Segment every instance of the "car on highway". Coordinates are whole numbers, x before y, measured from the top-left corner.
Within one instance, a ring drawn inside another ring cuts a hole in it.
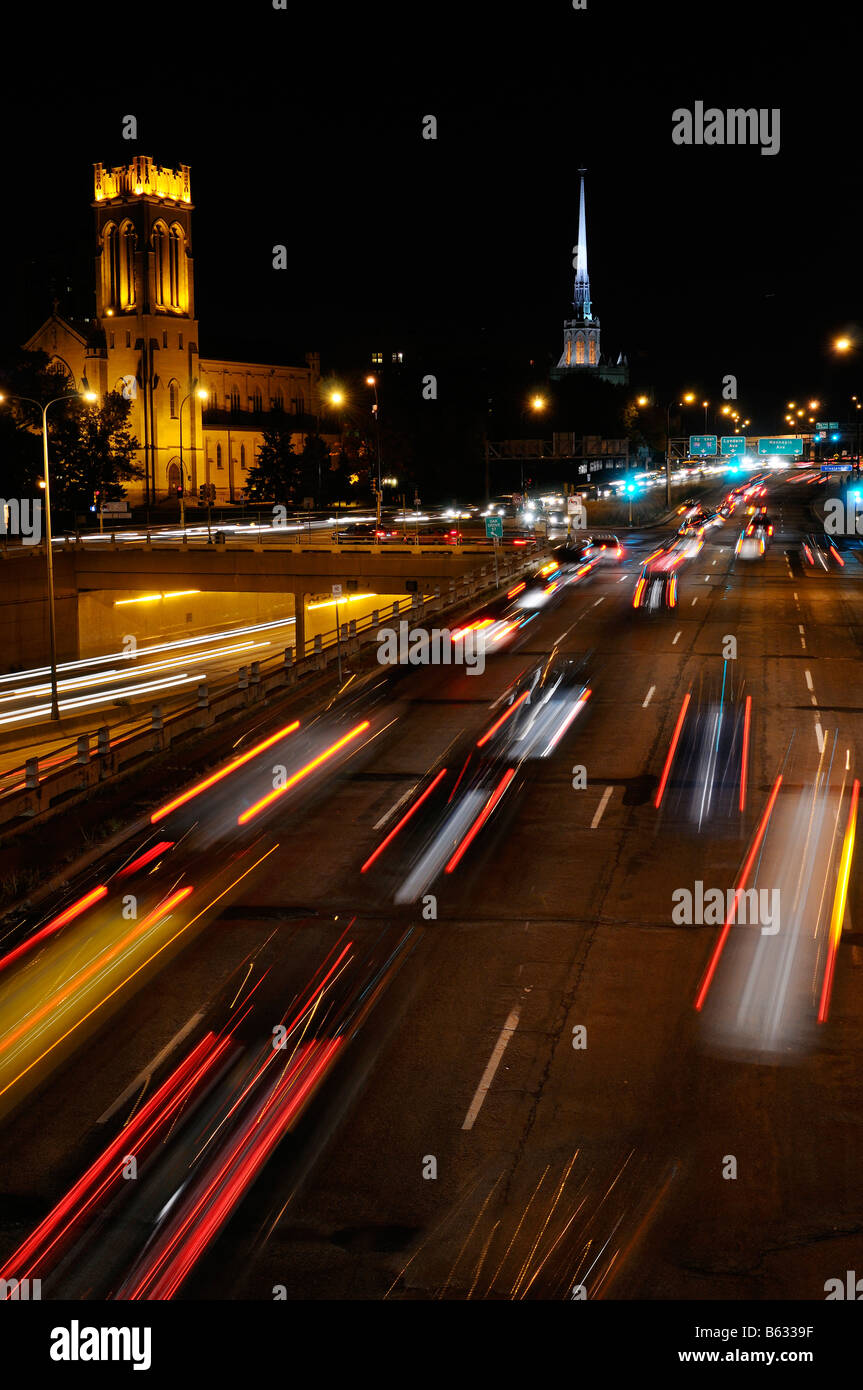
[[[844,568],[845,562],[840,553],[835,539],[830,538],[827,534],[814,533],[804,536],[802,545],[803,557],[805,562],[809,567],[829,570],[837,567]]]
[[[414,533],[408,533],[404,538],[407,543],[423,545],[443,544],[454,545],[461,544],[465,538],[459,526],[433,525],[426,525]]]
[[[514,804],[532,763],[550,757],[591,698],[591,689],[581,660],[563,656],[555,649],[517,678],[492,707],[489,724],[478,737],[474,731],[449,748],[444,766],[435,765],[416,786],[412,801],[361,867],[362,875],[373,869],[384,876],[395,904],[409,906],[423,896],[440,876],[448,876],[481,850],[473,845],[480,833],[487,838],[489,822],[501,823]]]
[[[589,561],[615,562],[623,559],[623,549],[616,534],[609,533],[576,533],[554,549],[555,556],[563,567],[578,567]]]
[[[339,528],[338,533],[338,543],[359,543],[376,544],[383,540],[395,537],[400,533],[383,525],[379,527],[373,522],[355,522]]]
[[[735,554],[743,559],[755,559],[760,558],[764,555],[766,547],[766,533],[764,529],[753,523],[749,523],[740,534],[735,549]]]
[[[674,608],[678,603],[678,575],[672,568],[655,569],[645,566],[637,583],[633,600],[633,608],[655,612],[665,608]]]

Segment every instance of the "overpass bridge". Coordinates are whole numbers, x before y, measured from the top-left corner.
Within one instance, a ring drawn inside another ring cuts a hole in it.
[[[306,652],[318,620],[312,614],[333,604],[333,584],[342,585],[343,616],[360,617],[364,595],[371,610],[382,597],[392,601],[407,594],[455,593],[459,585],[476,577],[493,576],[496,564],[503,579],[511,566],[545,550],[545,542],[507,539],[494,550],[491,542],[479,539],[458,545],[387,543],[376,545],[340,544],[316,540],[300,544],[268,539],[228,539],[215,545],[197,541],[166,544],[153,539],[134,544],[105,537],[102,544],[68,541],[54,544],[55,605],[60,662],[118,648],[131,635],[141,643],[168,634],[187,635],[237,621],[262,621],[275,615],[296,618],[295,639],[298,653]],[[48,630],[45,543],[6,549],[0,558],[0,639],[3,671],[34,667],[48,661]]]

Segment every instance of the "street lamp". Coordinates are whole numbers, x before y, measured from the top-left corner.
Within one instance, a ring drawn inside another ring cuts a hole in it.
[[[203,401],[209,397],[206,389],[197,387],[197,378],[192,381],[192,389],[181,401],[179,409],[179,453],[181,474],[180,512],[181,530],[185,531],[185,467],[183,457],[183,431],[182,427],[183,415],[183,406],[195,396]],[[229,455],[228,464],[230,474],[231,460]],[[189,472],[189,481],[192,482],[191,472]]]
[[[381,452],[379,406],[377,386],[377,378],[373,375],[368,375],[365,383],[373,389],[375,401],[374,408],[376,427],[377,471],[377,487],[376,491],[377,507],[377,530],[380,531],[381,523],[382,490],[381,467]]]
[[[82,378],[83,390],[66,393],[43,404],[35,399],[16,394],[10,395],[8,399],[20,400],[36,406],[42,413],[42,426],[45,508],[45,534],[47,554],[47,573],[49,624],[51,705],[51,721],[60,721],[57,678],[55,606],[51,523],[50,484],[47,423],[47,412],[50,406],[61,401],[81,399],[93,404],[99,397],[89,389],[86,378]],[[0,403],[8,398],[4,395],[0,395]]]
[[[694,392],[688,392],[683,395],[682,399],[669,402],[666,406],[666,445],[665,454],[666,476],[666,506],[671,507],[671,470],[670,425],[670,413],[672,406],[694,403],[696,398]],[[638,406],[649,404],[649,398],[645,396],[639,396],[636,401]]]
[[[345,403],[346,399],[345,393],[339,388],[333,388],[328,394],[329,403],[334,406],[339,407]],[[322,489],[321,460],[319,454],[318,463],[318,501],[322,501]],[[342,421],[340,425],[340,452],[343,447],[343,428],[344,422]]]

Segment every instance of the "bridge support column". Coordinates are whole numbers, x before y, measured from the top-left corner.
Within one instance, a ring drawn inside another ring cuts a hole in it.
[[[306,655],[305,632],[304,591],[295,589],[293,593],[295,622],[294,637],[294,646],[297,661],[302,661]]]

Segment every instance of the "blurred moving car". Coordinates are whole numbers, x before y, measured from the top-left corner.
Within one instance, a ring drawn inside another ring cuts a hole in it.
[[[845,563],[837,547],[837,543],[826,534],[811,534],[804,537],[802,545],[803,555],[806,564],[811,567],[820,567],[826,570],[837,567],[844,568]]]
[[[766,545],[766,534],[765,529],[751,522],[741,533],[735,548],[735,554],[743,559],[756,559],[764,556]]]
[[[393,538],[399,535],[397,531],[383,525],[379,527],[374,522],[355,522],[339,528],[337,535],[339,543],[347,543],[354,542],[375,544],[382,540]]]
[[[678,598],[678,575],[671,569],[651,569],[645,565],[637,583],[633,600],[633,608],[651,611],[676,607]]]
[[[446,765],[430,768],[405,812],[361,866],[364,875],[383,859],[379,872],[386,874],[394,903],[402,905],[414,904],[440,876],[454,873],[481,832],[486,837],[491,820],[500,823],[501,817],[512,805],[532,761],[549,758],[590,699],[591,691],[581,660],[561,656],[556,649],[524,672],[492,707],[490,724],[478,737],[472,732],[447,751]]]

